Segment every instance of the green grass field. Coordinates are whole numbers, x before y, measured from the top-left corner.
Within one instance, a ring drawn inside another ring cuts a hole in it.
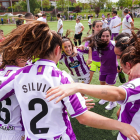
[[[79,124],[77,120],[75,119],[71,119],[71,122],[75,133],[77,138],[77,140],[116,140],[117,138],[118,131],[112,131],[97,129],[89,127]],[[119,104],[117,107],[110,111],[105,110],[105,106],[108,104],[102,105],[102,106],[98,104],[99,99],[93,98],[95,103],[95,107],[90,111],[92,111],[104,116],[109,117],[107,118],[117,119],[116,114],[116,113],[119,108]],[[75,30],[75,21],[65,21],[63,22],[64,36],[67,29]],[[3,29],[5,35],[11,31],[11,30],[15,28],[15,25],[0,25],[0,29]],[[99,80],[99,73],[97,70],[93,77],[91,84],[95,84],[98,85],[100,84],[98,78]],[[87,20],[83,20],[81,21],[85,28],[83,32],[83,37],[87,36],[87,32],[89,29],[88,25]],[[48,22],[49,26],[51,30],[57,30],[57,22]],[[140,19],[138,18],[136,18],[135,21],[135,27],[136,27],[140,28],[139,21],[140,23]],[[60,65],[60,69],[68,72],[68,70],[64,65]],[[122,84],[118,81],[120,80],[118,78],[115,86],[118,86]],[[87,61],[87,55],[84,55],[84,56]],[[92,21],[94,20],[96,19],[92,19]],[[128,78],[126,75],[126,79]]]

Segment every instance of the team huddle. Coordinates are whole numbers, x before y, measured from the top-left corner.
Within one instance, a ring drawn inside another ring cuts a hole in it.
[[[75,34],[74,45],[69,37],[70,32],[68,30],[65,36],[63,36],[62,28],[60,19],[60,15],[58,15],[58,32],[53,31],[49,28],[48,24],[42,21],[31,21],[25,24],[19,26],[10,33],[0,44],[0,54],[2,54],[2,63],[0,66],[0,134],[0,140],[76,140],[76,137],[72,128],[68,113],[72,118],[76,118],[79,123],[95,128],[111,130],[119,130],[117,140],[140,140],[139,118],[140,114],[139,107],[140,78],[131,76],[132,78],[129,82],[119,87],[112,86],[116,81],[118,64],[117,59],[120,59],[120,64],[124,73],[133,75],[134,72],[138,75],[140,59],[140,46],[139,31],[136,33],[130,29],[133,25],[128,28],[131,32],[124,32],[119,34],[114,31],[115,41],[111,40],[112,30],[107,27],[103,28],[103,22],[99,20],[94,21],[92,25],[93,33],[82,40],[86,44],[81,46],[81,39],[83,28],[79,23],[79,19],[77,18],[76,28],[81,27],[81,30]],[[88,106],[83,96],[87,95],[101,99],[98,104],[103,104],[109,101],[109,103],[106,109],[110,110],[121,103],[121,107],[118,111],[118,120],[110,119],[93,112],[89,111],[91,107]],[[98,68],[100,72],[99,79],[101,85],[90,85],[94,73]],[[61,63],[65,64],[68,69],[70,74],[60,70]],[[127,15],[127,9],[124,10],[125,18],[130,24],[131,22],[130,16]],[[88,54],[88,60],[85,62],[83,55],[84,53]],[[80,46],[76,47],[78,39]],[[109,23],[112,25],[116,28],[115,23]],[[117,15],[113,20],[118,18]]]

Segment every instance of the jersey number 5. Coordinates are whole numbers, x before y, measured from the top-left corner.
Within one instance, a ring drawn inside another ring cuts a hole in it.
[[[8,109],[6,108],[2,108],[2,102],[0,102],[0,112],[5,112],[6,113],[5,116],[6,119],[5,120],[2,118],[1,117],[0,115],[0,120],[6,124],[9,123],[10,119],[10,113]],[[6,98],[5,101],[6,101],[6,105],[7,105],[11,106],[11,102],[10,98]]]
[[[30,129],[33,133],[34,134],[38,134],[47,133],[49,129],[50,128],[36,128],[36,123],[48,113],[48,107],[46,103],[43,99],[37,98],[33,99],[29,102],[28,108],[29,106],[29,110],[35,110],[35,104],[41,104],[42,106],[42,111],[31,120],[30,125]]]

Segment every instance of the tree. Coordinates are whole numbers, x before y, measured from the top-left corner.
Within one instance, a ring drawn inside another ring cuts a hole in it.
[[[61,8],[62,11],[68,7],[68,3],[70,5],[72,3],[69,3],[69,0],[58,0],[56,3],[57,8]]]
[[[130,8],[132,7],[132,0],[119,0],[118,3],[119,7],[122,7],[120,6]]]
[[[138,5],[139,5],[140,8],[140,0],[135,0],[133,4]]]
[[[40,8],[36,8],[34,12],[34,14],[37,14],[41,12]]]
[[[53,11],[51,13],[52,16],[54,16],[58,13],[58,9],[53,9]]]
[[[81,12],[81,10],[79,6],[76,6],[75,10],[72,11],[78,13]]]
[[[43,8],[48,8],[48,10],[51,6],[51,4],[49,0],[43,0],[42,4],[43,6]]]
[[[19,0],[19,2],[16,2],[13,6],[14,11],[19,11],[17,12],[22,11],[27,11],[27,5],[25,1]]]
[[[96,6],[94,9],[94,12],[97,14],[101,13],[100,12],[100,7]]]
[[[30,12],[33,13],[34,13],[34,12],[36,8],[40,8],[41,7],[40,2],[37,1],[39,0],[31,0],[29,1],[30,5]]]

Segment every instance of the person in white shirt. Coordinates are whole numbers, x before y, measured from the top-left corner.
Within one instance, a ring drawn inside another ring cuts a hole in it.
[[[42,14],[42,17],[41,17],[36,20],[41,21],[47,23],[46,16],[46,14]]]
[[[103,23],[102,28],[104,28],[108,27],[107,23],[109,22],[106,20],[104,15],[102,15],[102,19],[101,22]]]
[[[120,26],[119,26],[115,28],[112,28],[115,26],[121,23],[121,17],[120,19],[117,15],[117,11],[112,11],[112,14],[113,18],[111,20],[110,26],[109,26],[111,30],[112,34],[111,36],[111,40],[115,39],[113,38],[115,37],[119,34],[120,28]]]
[[[24,20],[24,24],[28,24],[28,23],[33,21],[34,19],[34,17],[32,13],[26,13],[25,15],[25,19],[26,19],[28,20]]]
[[[18,28],[13,31],[12,34],[7,37],[7,42],[0,47],[6,47],[10,50],[12,50],[7,60],[12,60],[17,56],[21,56],[26,59],[40,56],[40,59],[35,64],[27,66],[19,70],[4,82],[0,86],[0,101],[14,94],[10,91],[14,91],[22,111],[23,122],[25,129],[25,140],[76,140],[76,137],[74,133],[66,110],[68,111],[72,118],[76,118],[81,124],[89,125],[87,126],[103,129],[114,130],[118,130],[127,137],[133,140],[133,136],[136,140],[140,140],[138,133],[136,131],[131,125],[120,122],[119,121],[104,117],[93,112],[87,110],[84,99],[79,92],[74,95],[65,98],[60,102],[56,105],[55,103],[57,99],[54,101],[50,101],[47,99],[45,99],[46,95],[46,91],[50,89],[51,87],[55,87],[64,84],[71,84],[71,79],[69,75],[59,70],[56,65],[59,60],[61,56],[62,46],[62,41],[60,36],[55,32],[50,30],[48,24],[43,22],[35,21],[28,24],[21,25],[23,28]],[[17,42],[16,40],[21,40]]]
[[[63,23],[60,17],[60,14],[57,14],[58,23],[57,24],[57,32],[62,38],[63,34]]]
[[[37,13],[35,16],[34,14],[34,18],[36,21],[39,17],[39,15]]]
[[[87,33],[88,35],[91,29],[91,25],[92,26],[91,20],[93,17],[93,15],[91,15],[88,21],[89,31]]]
[[[131,34],[131,29],[135,28],[134,27],[134,24],[130,15],[128,14],[129,12],[128,8],[125,8],[123,12],[124,12],[124,16],[126,16],[122,19],[124,20],[119,24],[113,27],[115,28],[122,25],[122,32],[125,32]]]
[[[79,43],[80,46],[81,44],[82,31],[84,30],[84,26],[83,25],[80,21],[80,18],[79,17],[77,18],[76,19],[75,31],[74,42],[75,46],[77,46],[77,39]]]

